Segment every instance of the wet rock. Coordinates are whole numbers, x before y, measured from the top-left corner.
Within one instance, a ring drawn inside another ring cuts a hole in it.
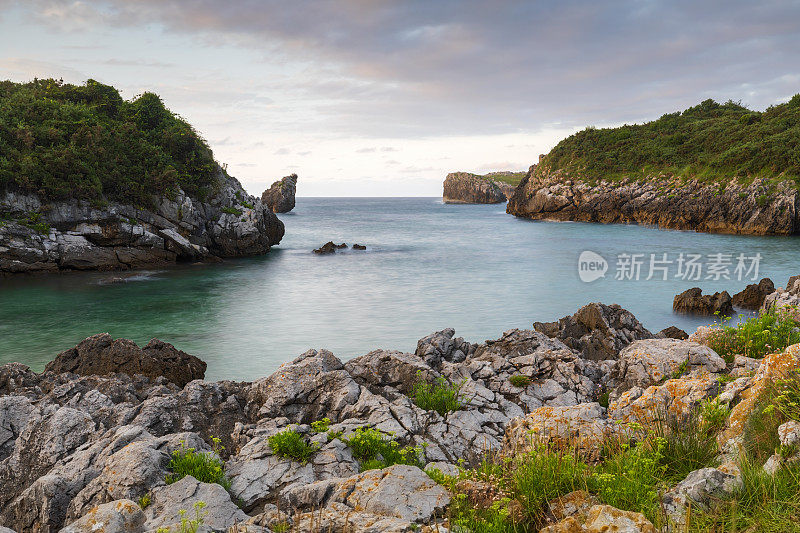
[[[762,278],[758,284],[750,284],[744,289],[738,293],[734,294],[732,298],[732,303],[734,306],[750,310],[758,310],[763,304],[766,297],[775,291],[775,286],[771,279],[767,278]]]
[[[352,247],[353,250],[365,250],[368,248],[364,245],[358,244],[353,244]]]
[[[181,387],[193,380],[203,378],[207,364],[196,357],[176,349],[170,344],[154,339],[143,348],[139,348],[134,342],[126,339],[113,340],[109,334],[105,333],[87,338],[75,347],[60,354],[46,366],[46,371],[54,373],[73,373],[81,375],[103,375],[119,372],[126,373],[130,375],[139,374],[152,378],[162,376]]]
[[[599,303],[592,303],[581,308],[574,315],[563,318],[556,322],[543,323],[539,322],[533,324],[534,329],[562,341],[570,348],[580,353],[583,358],[598,361],[617,358],[618,352],[635,340],[653,338],[652,334],[642,326],[633,314],[617,305],[607,305]]]
[[[708,316],[724,316],[729,317],[734,314],[731,297],[727,291],[717,292],[712,295],[702,295],[702,289],[696,287],[687,290],[675,296],[673,303],[673,311],[680,313]]]
[[[330,241],[325,244],[319,248],[312,251],[317,254],[328,254],[335,253],[337,249],[343,249],[347,247],[346,243],[336,244]]]
[[[95,507],[79,519],[62,529],[59,533],[135,533],[144,531],[145,516],[141,509],[135,502],[125,499],[120,499]]]
[[[270,188],[262,193],[261,199],[262,203],[268,207],[273,213],[285,213],[291,211],[295,206],[295,198],[297,181],[298,177],[297,174],[291,174],[272,184]]]

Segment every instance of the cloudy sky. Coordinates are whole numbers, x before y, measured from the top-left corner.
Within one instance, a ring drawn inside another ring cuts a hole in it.
[[[281,175],[299,173],[299,194],[307,196],[437,196],[447,171],[524,170],[561,138],[588,125],[604,126],[652,119],[708,98],[737,100],[759,110],[800,93],[800,0],[636,1],[298,0],[108,0],[0,0],[0,78],[22,81],[36,77],[59,77],[78,84],[90,77],[118,87],[127,99],[147,90],[159,93],[172,110],[187,118],[208,139],[216,155],[251,193],[259,193]]]

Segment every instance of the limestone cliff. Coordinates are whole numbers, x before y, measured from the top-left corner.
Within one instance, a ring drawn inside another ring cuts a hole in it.
[[[763,235],[791,235],[799,233],[798,204],[800,197],[793,183],[785,181],[755,179],[749,182],[734,179],[726,184],[705,182],[695,179],[664,175],[655,175],[637,179],[607,180],[589,180],[560,169],[549,168],[546,157],[541,164],[533,166],[509,200],[506,212],[516,216],[533,219],[609,223],[632,223],[657,225],[663,228],[719,233]]]
[[[24,272],[53,272],[63,270],[116,270],[174,263],[180,261],[215,260],[222,258],[263,254],[280,241],[284,233],[284,226],[260,200],[248,195],[237,180],[218,167],[215,193],[203,200],[191,197],[179,189],[173,197],[159,196],[153,199],[155,207],[149,209],[112,202],[92,202],[84,200],[44,201],[35,194],[12,191],[0,192],[0,274]]]
[[[295,206],[296,185],[298,177],[297,174],[292,174],[273,183],[269,189],[263,192],[261,197],[262,203],[275,213],[285,213],[291,211]]]
[[[448,203],[500,203],[505,202],[509,193],[513,192],[513,186],[485,176],[464,172],[456,172],[448,174],[443,184],[443,202]]]

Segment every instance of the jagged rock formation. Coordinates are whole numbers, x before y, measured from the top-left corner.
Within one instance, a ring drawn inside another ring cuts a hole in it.
[[[727,291],[717,292],[713,294],[703,295],[700,288],[694,287],[683,292],[675,296],[673,302],[673,311],[678,313],[693,314],[707,316],[712,316],[716,315],[729,317],[733,315],[732,299]]]
[[[446,203],[501,203],[506,201],[506,195],[502,187],[497,181],[475,174],[464,172],[449,173],[443,183],[443,201]]]
[[[763,304],[766,297],[775,291],[775,286],[771,279],[767,278],[763,278],[756,284],[749,284],[746,288],[732,296],[732,305],[750,310],[758,310]]]
[[[662,228],[689,230],[717,233],[767,235],[792,235],[800,232],[800,194],[791,182],[774,183],[755,178],[749,185],[734,180],[724,187],[691,179],[682,179],[656,175],[638,180],[630,179],[618,181],[603,180],[589,181],[542,163],[532,167],[508,202],[507,212],[516,216],[539,220],[577,221],[603,223],[629,223],[657,225]]]
[[[116,270],[168,264],[180,261],[215,260],[222,258],[263,254],[281,241],[285,227],[259,200],[247,194],[237,180],[218,168],[216,192],[206,200],[193,199],[179,189],[174,198],[158,197],[154,199],[155,208],[147,209],[111,202],[101,205],[79,200],[44,202],[36,195],[19,193],[10,190],[0,194],[0,273],[39,272],[55,272],[61,270]]]
[[[297,174],[292,174],[273,183],[269,189],[263,192],[261,197],[262,203],[268,207],[273,213],[285,213],[291,211],[295,206],[296,185],[298,177]]]
[[[321,525],[332,530],[412,532],[445,516],[452,497],[417,466],[400,464],[366,471],[347,440],[365,426],[392,433],[400,445],[418,446],[420,463],[451,472],[460,461],[476,466],[489,451],[508,457],[533,445],[532,437],[562,444],[590,457],[598,454],[608,436],[649,427],[655,412],[680,416],[712,397],[734,408],[721,439],[725,449],[740,446],[744,422],[769,378],[796,366],[800,344],[760,361],[737,356],[729,364],[707,346],[694,341],[651,337],[632,315],[618,306],[589,304],[570,317],[539,325],[542,331],[513,329],[486,343],[469,343],[449,328],[421,338],[414,353],[378,349],[344,363],[326,350],[309,350],[270,376],[250,382],[209,382],[176,377],[178,368],[194,362],[155,341],[143,349],[99,335],[64,353],[40,375],[15,362],[0,367],[0,525],[17,531],[86,532],[109,526],[141,533],[177,523],[179,511],[205,501],[205,525],[216,531],[267,532],[268,528],[313,531]],[[555,512],[556,502],[550,503],[551,515],[571,531],[604,531],[625,525],[627,531],[654,531],[642,516],[601,505],[592,495],[565,495],[572,511]],[[737,479],[724,466],[696,471],[663,495],[664,508],[678,521],[685,510],[731,490]],[[175,483],[165,484],[170,454],[185,446],[221,459],[231,490],[187,476]],[[440,380],[461,384],[463,407],[443,413],[422,408],[411,399],[415,384]],[[132,352],[136,361],[124,369],[131,373],[157,358],[166,377],[107,373],[103,362],[98,370],[85,360],[78,365],[83,375],[65,372],[76,367],[64,363],[89,356],[94,345],[101,359]],[[318,450],[304,463],[275,453],[269,438],[290,427]],[[800,442],[800,424],[780,426],[779,437],[788,446]],[[466,491],[468,499],[493,487],[479,484]],[[325,418],[331,422],[324,431],[310,424]],[[144,510],[137,504],[146,493],[152,501]],[[212,437],[220,437],[223,448],[211,449]],[[602,392],[610,398],[607,408],[597,401]]]

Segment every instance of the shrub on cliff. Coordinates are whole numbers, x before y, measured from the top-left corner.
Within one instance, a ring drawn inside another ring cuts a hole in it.
[[[179,187],[194,197],[203,198],[213,191],[217,166],[209,146],[188,123],[167,109],[157,94],[145,93],[129,101],[124,101],[115,88],[90,79],[81,87],[53,79],[35,80],[27,83],[0,82],[0,191],[10,187],[37,193],[47,199],[81,198],[96,201],[113,200],[147,207],[152,203],[152,194],[171,194]]]
[[[561,141],[545,158],[545,164],[554,170],[560,169],[591,179],[623,177],[639,177],[652,173],[669,173],[683,177],[695,177],[715,180],[724,178],[756,176],[771,177],[781,176],[800,184],[800,144],[796,143],[800,135],[800,95],[796,95],[788,103],[772,106],[763,112],[752,111],[733,101],[720,104],[712,100],[707,100],[682,112],[666,114],[652,122],[604,129],[588,128]]]

